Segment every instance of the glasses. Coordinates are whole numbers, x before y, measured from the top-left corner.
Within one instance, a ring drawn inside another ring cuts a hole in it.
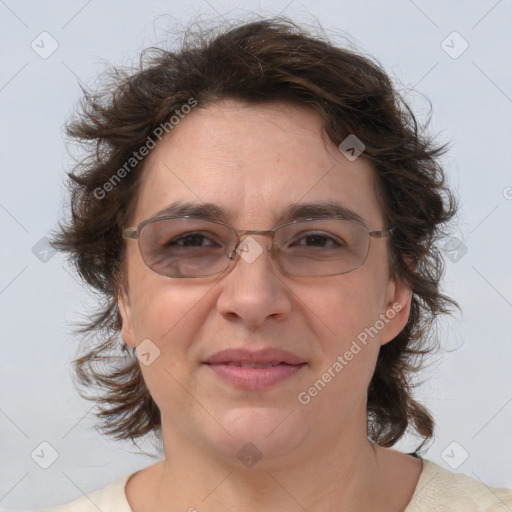
[[[247,262],[254,261],[263,250],[256,240],[246,235],[272,236],[272,242],[269,251],[284,274],[300,277],[322,277],[348,273],[362,266],[368,258],[371,237],[386,238],[393,230],[371,231],[359,221],[332,218],[296,220],[266,231],[238,230],[223,222],[186,216],[167,216],[144,221],[136,228],[123,228],[123,238],[137,240],[141,255],[146,265],[155,272],[161,275],[174,278],[194,278],[211,276],[225,272],[239,255]]]

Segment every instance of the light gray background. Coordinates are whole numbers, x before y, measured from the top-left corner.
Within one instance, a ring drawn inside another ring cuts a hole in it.
[[[511,48],[512,4],[511,0],[451,1],[401,0],[389,1],[306,1],[244,2],[242,9],[236,1],[196,0],[186,5],[173,1],[0,0],[0,103],[2,128],[0,140],[0,210],[2,263],[0,269],[1,354],[0,411],[0,508],[10,510],[48,506],[68,501],[154,461],[135,453],[132,446],[103,439],[92,429],[91,404],[81,400],[71,384],[70,363],[78,344],[70,329],[90,300],[60,254],[41,262],[31,249],[55,224],[65,197],[63,179],[72,162],[65,149],[61,127],[81,95],[76,76],[89,84],[101,69],[103,60],[117,64],[130,63],[143,48],[166,38],[165,30],[200,14],[209,19],[236,19],[255,12],[268,16],[282,12],[296,21],[315,24],[317,19],[331,36],[347,32],[367,53],[374,55],[403,88],[423,120],[427,97],[435,107],[431,128],[454,145],[444,161],[450,182],[457,191],[462,207],[455,235],[467,250],[457,262],[448,259],[444,290],[460,302],[463,314],[440,324],[445,350],[438,363],[426,372],[427,383],[418,391],[437,419],[437,435],[426,457],[492,485],[512,485],[512,393],[510,365],[512,358],[511,316],[512,312],[511,232],[512,218],[512,85]],[[47,31],[60,45],[53,54],[44,60],[30,47],[33,40],[42,47],[40,32]],[[51,449],[39,446],[44,440],[58,452],[58,459],[44,470],[30,457],[36,447],[41,461],[51,456]],[[465,42],[452,32],[457,31],[470,47],[456,59]],[[400,446],[405,450],[413,446],[407,440]]]

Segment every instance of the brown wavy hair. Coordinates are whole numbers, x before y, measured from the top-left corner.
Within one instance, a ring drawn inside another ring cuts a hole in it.
[[[458,307],[456,302],[439,291],[444,262],[438,245],[456,211],[456,200],[446,184],[439,157],[447,150],[419,128],[416,118],[379,64],[359,51],[335,46],[324,35],[311,32],[282,17],[248,22],[237,27],[187,30],[178,51],[152,48],[143,52],[137,67],[118,69],[103,74],[104,84],[94,92],[85,90],[78,114],[67,123],[67,134],[87,149],[87,156],[69,174],[71,214],[53,235],[53,246],[67,253],[82,278],[97,294],[101,306],[79,330],[84,336],[74,366],[81,395],[96,402],[100,430],[114,438],[135,440],[149,433],[161,434],[161,413],[147,390],[138,362],[120,336],[121,321],[117,303],[123,272],[123,243],[121,232],[135,199],[146,158],[105,194],[97,192],[153,135],[155,130],[193,97],[199,109],[227,98],[254,104],[286,102],[312,107],[322,116],[325,132],[336,145],[353,133],[366,145],[363,156],[373,165],[385,224],[394,227],[388,246],[390,274],[395,278],[404,278],[412,290],[412,306],[406,326],[398,336],[381,348],[368,392],[368,437],[382,446],[393,446],[409,428],[425,442],[433,436],[434,421],[426,408],[413,398],[413,378],[424,365],[424,358],[440,345],[434,327],[436,317]]]

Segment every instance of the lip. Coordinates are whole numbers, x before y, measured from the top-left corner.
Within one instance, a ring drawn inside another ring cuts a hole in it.
[[[245,349],[230,349],[219,352],[208,358],[204,363],[208,367],[219,377],[242,389],[249,390],[265,389],[273,386],[296,375],[307,363],[294,354],[278,349],[270,348],[257,351],[252,351]],[[252,365],[273,365],[265,367],[249,367]]]
[[[218,352],[208,358],[205,362],[207,364],[220,364],[235,363],[258,364],[263,364],[284,363],[290,365],[298,365],[306,362],[291,352],[275,348],[268,348],[255,351],[240,348],[238,349],[229,349]]]

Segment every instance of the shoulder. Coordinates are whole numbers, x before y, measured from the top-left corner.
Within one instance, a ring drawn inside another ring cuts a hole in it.
[[[39,510],[34,512],[98,512],[99,509],[103,512],[132,512],[126,497],[125,491],[125,487],[128,480],[132,474],[122,477],[110,483],[102,489],[94,491],[71,502],[49,509]]]
[[[433,510],[441,512],[458,512],[462,510],[466,512],[508,512],[512,510],[512,490],[504,488],[492,488],[475,479],[463,474],[450,472],[432,461],[423,459],[423,469],[419,480],[412,498],[405,512],[429,512]]]

